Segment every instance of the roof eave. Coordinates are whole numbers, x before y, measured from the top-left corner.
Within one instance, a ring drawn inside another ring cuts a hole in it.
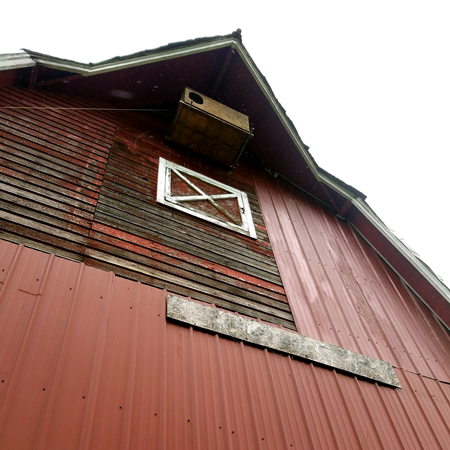
[[[100,63],[92,64],[85,64],[63,59],[57,58],[34,52],[30,50],[25,50],[28,54],[36,63],[45,67],[65,71],[73,72],[87,77],[130,68],[141,66],[158,62],[182,57],[218,49],[229,46],[235,47],[238,42],[235,38],[225,38],[223,39],[217,39],[211,42],[203,42],[187,46],[176,46],[163,51],[158,50],[144,55],[136,56],[130,55],[130,58],[119,59],[115,58]]]
[[[29,54],[25,53],[15,53],[11,54],[0,54],[0,71],[4,71],[24,68],[36,66],[36,62],[31,58]]]
[[[449,302],[449,308],[450,306],[450,289],[444,284],[438,278],[429,268],[422,264],[418,258],[414,255],[412,251],[408,249],[380,219],[362,199],[354,199],[352,203],[377,229],[389,242],[398,251],[406,258],[408,262],[414,266],[417,270],[433,287],[437,292]],[[450,331],[449,323],[447,327]]]

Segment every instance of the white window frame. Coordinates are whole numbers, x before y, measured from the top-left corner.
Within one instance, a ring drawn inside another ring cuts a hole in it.
[[[181,211],[196,217],[213,223],[222,227],[227,228],[255,239],[257,238],[254,224],[248,199],[246,193],[231,187],[198,173],[179,165],[175,164],[160,157],[159,162],[157,193],[157,202]],[[209,200],[212,204],[220,209],[214,201],[214,198],[236,198],[238,202],[242,224],[241,226],[214,218],[193,210],[184,205],[184,201]],[[174,172],[195,190],[200,194],[198,195],[178,197],[171,195],[171,174],[173,170]],[[227,194],[208,195],[204,193],[197,187],[182,176],[185,174],[219,188],[227,192]]]

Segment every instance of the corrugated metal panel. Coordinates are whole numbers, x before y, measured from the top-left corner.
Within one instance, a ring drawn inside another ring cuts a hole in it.
[[[257,191],[267,228],[296,324],[298,333],[388,362],[396,367],[443,381],[450,382],[450,336],[430,311],[412,295],[399,278],[353,230],[346,222],[340,220],[330,211],[308,196],[281,180],[270,177],[260,177],[255,173]]]
[[[169,449],[365,449],[369,448],[446,449],[450,440],[450,385],[397,369],[403,389],[396,390],[360,380],[265,350],[168,322],[165,318],[165,292],[94,268],[5,242],[0,240],[0,343],[0,448],[5,449]]]

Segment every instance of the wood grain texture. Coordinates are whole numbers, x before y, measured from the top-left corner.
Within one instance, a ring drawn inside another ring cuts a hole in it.
[[[170,124],[170,118],[155,114],[143,115],[124,113],[120,116],[114,112],[72,108],[89,108],[97,105],[87,100],[45,92],[13,88],[0,89],[0,105],[27,109],[0,109],[0,237],[4,239],[91,265],[163,289],[291,329],[296,329],[267,234],[247,161],[244,157],[232,173],[167,144],[165,134]],[[246,193],[257,233],[257,240],[182,212],[156,203],[158,166],[161,157]]]
[[[5,88],[0,90],[0,149],[0,228],[1,238],[79,261],[83,260],[106,164],[115,128],[110,113],[96,112],[83,113],[77,110],[41,108],[56,108],[91,107],[92,103],[71,98],[14,88]],[[25,107],[29,109],[15,109]]]
[[[164,138],[169,122],[163,117],[149,115],[147,120],[130,115],[122,115],[108,161],[86,252],[86,263],[186,296],[217,305],[230,310],[292,329],[295,327],[267,234],[247,162],[243,159],[234,172],[229,172],[199,159],[191,154],[169,146]],[[193,216],[187,213],[156,203],[158,167],[160,157],[213,179],[247,194],[257,230],[257,240]]]

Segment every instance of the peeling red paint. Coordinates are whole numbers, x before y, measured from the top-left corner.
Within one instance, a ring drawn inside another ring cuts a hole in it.
[[[143,254],[150,255],[155,254],[151,251],[159,252],[155,256],[164,262],[165,255],[185,261],[228,276],[269,290],[281,294],[279,301],[286,301],[282,296],[286,295],[282,287],[228,268],[177,250],[137,236],[94,222],[91,230],[101,232],[97,237],[97,239],[118,245],[130,251]]]

